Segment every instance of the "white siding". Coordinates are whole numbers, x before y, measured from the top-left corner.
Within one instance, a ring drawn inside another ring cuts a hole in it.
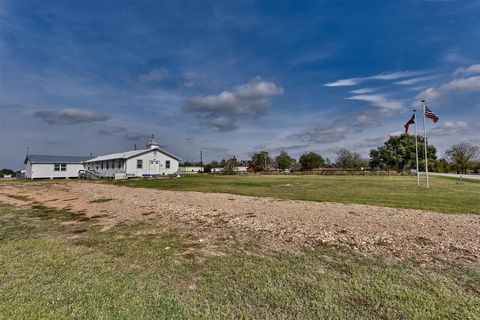
[[[27,161],[26,170],[26,178],[32,179],[41,178],[74,178],[78,177],[79,170],[83,170],[84,168],[83,164],[66,164],[66,171],[55,171],[53,163],[49,164],[31,163]]]
[[[167,175],[176,174],[178,170],[179,164],[178,160],[168,156],[157,150],[151,150],[150,152],[133,157],[127,160],[127,164],[126,171],[127,174],[132,174],[136,176],[141,176],[144,174],[154,174]],[[150,161],[158,161],[159,163],[158,172],[155,172],[154,168],[151,166]],[[137,160],[142,160],[143,164],[142,169],[137,169]],[[166,161],[170,161],[170,168],[166,168]]]
[[[125,166],[126,160],[124,159],[111,159],[113,160],[109,160],[90,162],[85,164],[85,169],[89,170],[93,170],[99,173],[103,176],[108,177],[113,177],[117,173],[125,173]],[[112,161],[113,163],[113,168],[112,165]],[[102,162],[103,164],[103,169],[102,166]],[[119,168],[119,164],[120,162],[120,166]]]

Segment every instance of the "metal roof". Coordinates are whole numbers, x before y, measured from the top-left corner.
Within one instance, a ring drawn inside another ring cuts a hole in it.
[[[24,162],[25,164],[29,161],[32,163],[82,163],[87,160],[91,158],[90,157],[80,156],[69,156],[47,155],[27,155]]]
[[[149,149],[145,149],[135,150],[117,153],[104,155],[100,156],[87,160],[84,161],[88,163],[90,162],[103,161],[118,159],[127,159],[152,151],[157,151],[177,160],[180,160],[180,158],[160,148],[156,147]]]

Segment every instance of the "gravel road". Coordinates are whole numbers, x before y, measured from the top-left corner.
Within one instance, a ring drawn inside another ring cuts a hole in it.
[[[380,255],[392,260],[413,259],[423,264],[433,264],[439,259],[468,265],[480,270],[480,216],[471,214],[446,214],[416,210],[389,208],[365,205],[296,201],[224,194],[170,191],[115,186],[102,183],[69,181],[56,183],[14,184],[0,184],[0,201],[20,206],[28,206],[37,202],[52,207],[86,212],[88,216],[99,216],[98,221],[105,231],[119,224],[140,221],[147,222],[145,232],[158,233],[174,228],[186,235],[189,240],[203,246],[206,252],[213,252],[230,243],[257,243],[267,250],[284,250],[297,252],[331,244],[348,247],[362,254]],[[108,199],[104,202],[91,203],[97,199]],[[28,200],[17,199],[19,195],[28,197]]]

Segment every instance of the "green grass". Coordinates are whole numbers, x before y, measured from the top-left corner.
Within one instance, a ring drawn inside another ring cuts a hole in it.
[[[142,187],[184,191],[218,192],[254,196],[265,196],[286,199],[366,204],[392,207],[421,209],[449,213],[480,213],[480,181],[465,180],[461,183],[456,179],[441,177],[431,177],[431,188],[417,187],[415,176],[213,176],[208,176],[189,176],[178,178],[151,180],[112,181],[111,183],[134,187]]]
[[[39,206],[33,209],[22,209],[0,204],[0,319],[199,319],[464,319],[477,319],[480,312],[480,271],[442,263],[438,268],[422,268],[412,262],[393,263],[377,258],[367,258],[333,247],[326,247],[300,254],[262,252],[254,243],[246,247],[218,248],[223,255],[204,255],[201,247],[196,246],[173,230],[159,234],[141,233],[152,228],[162,228],[153,221],[143,224],[123,225],[102,233],[93,219],[86,219],[83,215]],[[61,224],[67,221],[76,222],[72,224]]]

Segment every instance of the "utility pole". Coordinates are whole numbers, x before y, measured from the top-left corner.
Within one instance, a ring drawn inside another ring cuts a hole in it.
[[[204,171],[203,160],[203,154],[201,150],[200,152],[200,157],[201,173],[205,172]]]

